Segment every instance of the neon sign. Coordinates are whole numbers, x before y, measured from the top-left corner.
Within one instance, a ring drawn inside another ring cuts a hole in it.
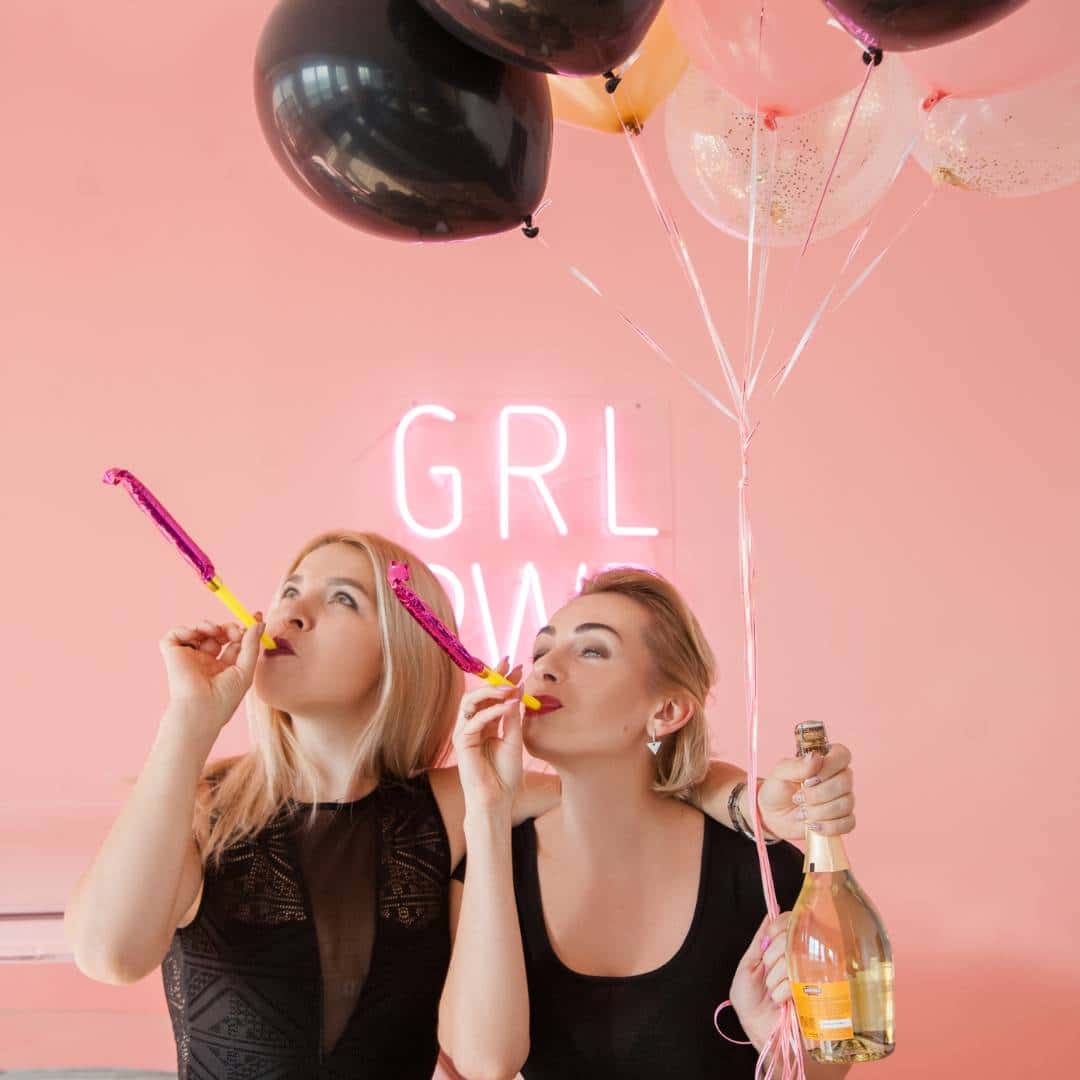
[[[506,403],[491,416],[494,438],[478,436],[475,419],[437,402],[411,406],[399,419],[393,439],[393,488],[397,514],[414,540],[410,541],[446,588],[464,635],[488,658],[515,657],[552,611],[579,588],[584,576],[610,565],[650,565],[663,570],[669,543],[670,452],[666,432],[641,440],[641,404],[625,407],[572,404],[558,408],[536,403]],[[620,517],[620,498],[628,498],[632,508]],[[659,422],[655,410],[648,416],[654,429]],[[453,453],[431,447],[453,444]]]

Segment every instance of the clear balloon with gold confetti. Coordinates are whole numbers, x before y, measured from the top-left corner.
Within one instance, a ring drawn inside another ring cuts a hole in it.
[[[917,96],[909,73],[897,59],[888,55],[867,83],[853,116],[858,91],[854,90],[817,107],[792,116],[752,111],[692,67],[669,100],[666,112],[666,134],[669,160],[682,189],[697,210],[722,231],[746,240],[753,217],[755,242],[779,247],[802,243],[821,203],[812,238],[819,241],[862,219],[885,194],[917,141],[920,121]],[[824,201],[820,196],[835,160]],[[753,160],[757,163],[756,183],[750,171]],[[758,147],[754,148],[755,124],[758,128]]]
[[[1017,90],[979,99],[945,97],[927,111],[922,139],[916,150],[916,158],[935,182],[991,196],[1012,197],[1035,195],[1068,186],[1080,180],[1080,64],[1052,77]]]

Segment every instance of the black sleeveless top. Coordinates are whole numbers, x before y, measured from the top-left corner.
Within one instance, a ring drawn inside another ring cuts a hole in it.
[[[515,894],[524,949],[530,1004],[530,1054],[521,1072],[527,1080],[653,1080],[657,1077],[753,1079],[757,1054],[752,1046],[732,1046],[714,1028],[715,1007],[729,998],[733,975],[766,912],[754,842],[706,817],[697,902],[686,939],[671,959],[655,971],[627,977],[592,976],[570,970],[558,959],[548,936],[541,903],[534,821],[526,821],[512,831]],[[803,856],[794,846],[785,843],[768,846],[780,910],[790,910],[801,888]],[[747,1038],[730,1006],[719,1015],[720,1028],[733,1039]]]
[[[430,1080],[436,1064],[438,1005],[449,962],[448,885],[451,849],[427,776],[408,781],[384,781],[365,798],[349,803],[322,803],[302,805],[280,815],[257,835],[226,850],[219,868],[206,867],[201,905],[192,924],[177,931],[162,969],[178,1054],[178,1080],[357,1080],[361,1077]]]

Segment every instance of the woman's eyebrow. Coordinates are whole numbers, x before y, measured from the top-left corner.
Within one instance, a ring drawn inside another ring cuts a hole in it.
[[[609,632],[621,640],[621,635],[612,627],[606,624],[589,622],[581,624],[575,628],[574,634],[595,630],[601,630]],[[537,631],[537,637],[543,634],[549,634],[554,635],[556,631],[553,626],[547,625]]]
[[[575,628],[575,633],[581,633],[596,630],[601,630],[609,632],[621,640],[621,635],[612,627],[606,624],[589,622],[581,624]]]

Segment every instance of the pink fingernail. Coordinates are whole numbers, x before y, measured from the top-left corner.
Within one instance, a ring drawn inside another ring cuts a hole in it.
[[[771,939],[769,937],[765,937],[762,942],[760,947],[762,952],[766,951],[771,943]]]
[[[821,779],[817,776],[813,776],[803,782],[803,787],[811,787],[817,785],[821,783]]]
[[[809,829],[813,831],[818,832],[822,831],[822,824],[815,822],[809,825]]]
[[[800,791],[793,796],[792,801],[795,805],[802,805],[805,801],[805,797]]]

